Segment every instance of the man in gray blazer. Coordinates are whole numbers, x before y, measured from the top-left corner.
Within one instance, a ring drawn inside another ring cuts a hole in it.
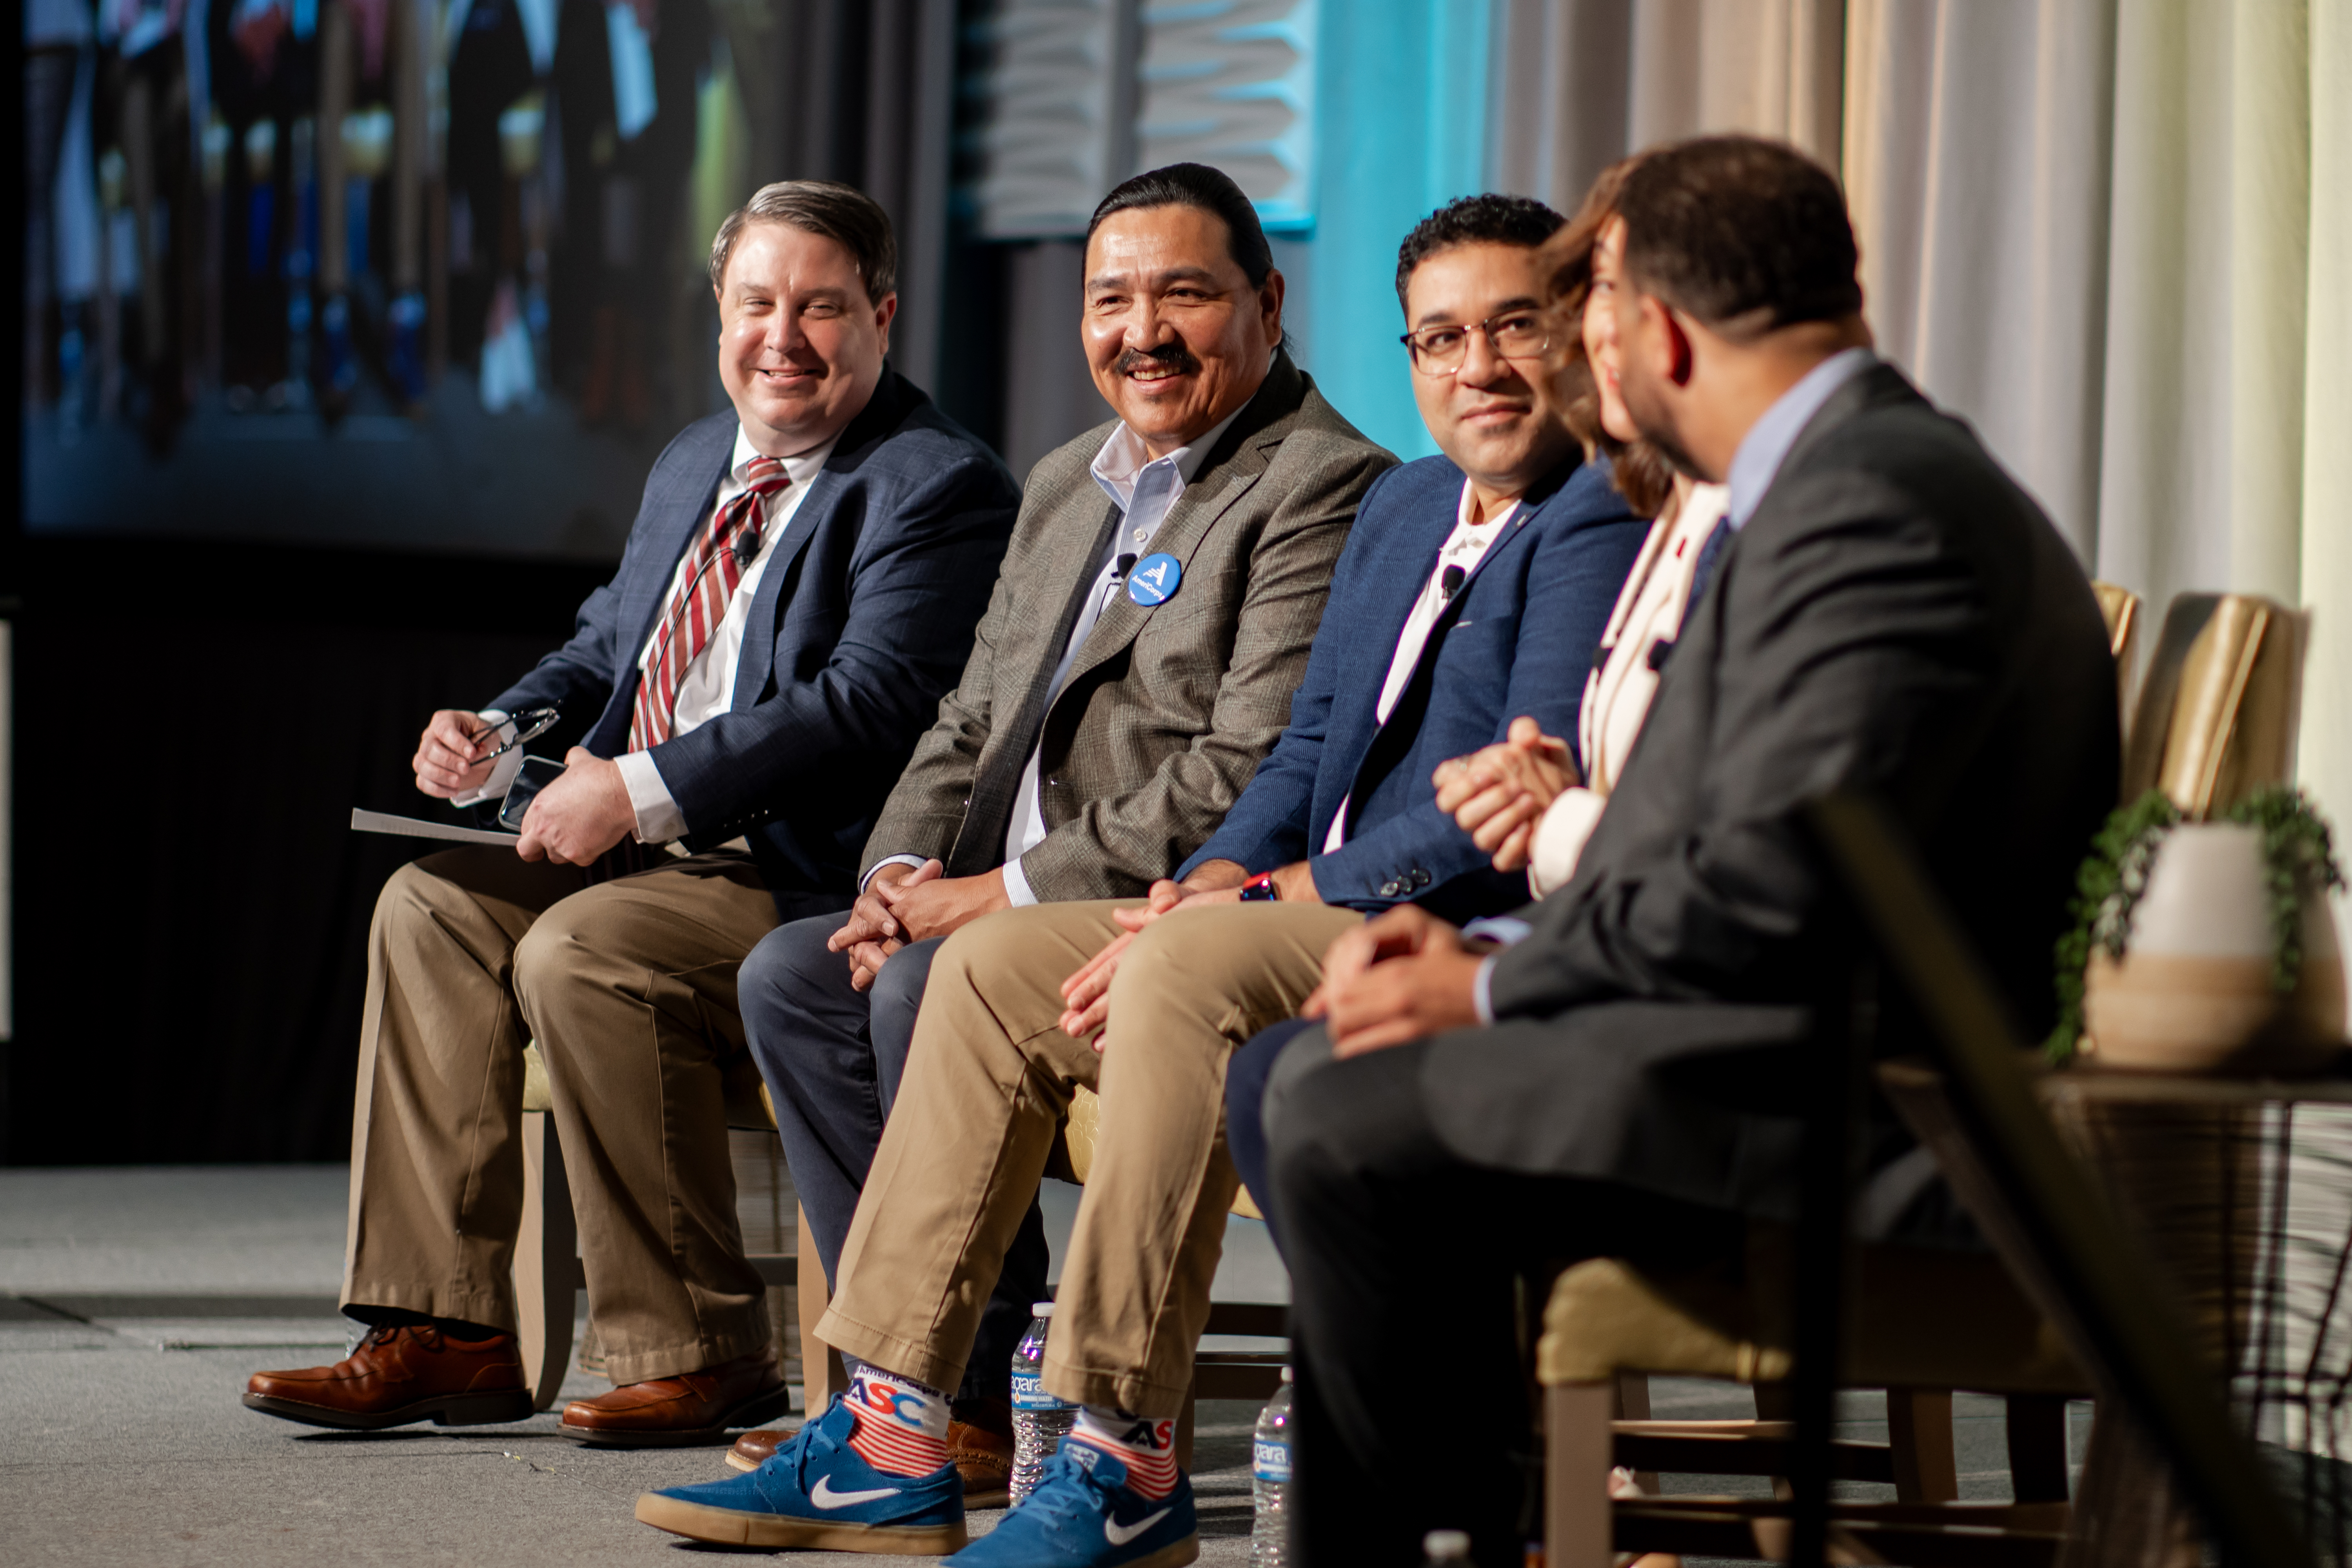
[[[1726,136],[1654,152],[1627,176],[1619,203],[1624,277],[1614,297],[1625,399],[1644,435],[1696,476],[1729,486],[1729,517],[1704,549],[1689,615],[1666,656],[1644,733],[1570,884],[1478,941],[1408,906],[1343,936],[1328,963],[1325,1026],[1301,1036],[1277,1064],[1266,1110],[1275,1203],[1291,1270],[1297,1385],[1295,1561],[1360,1568],[1414,1563],[1424,1528],[1469,1527],[1480,1563],[1517,1563],[1527,1403],[1513,1328],[1515,1276],[1590,1256],[1707,1260],[1736,1256],[1748,1217],[1793,1218],[1816,988],[1854,956],[1822,918],[1831,880],[1801,826],[1804,803],[1832,789],[1873,791],[1900,815],[2019,1023],[2036,1038],[2055,1012],[2050,957],[2080,856],[2113,800],[2119,751],[2114,669],[2090,585],[2043,513],[1975,440],[1869,351],[1850,227],[1834,178],[1785,145]],[[1875,1176],[1862,1207],[1895,1236],[1933,1169],[1887,1128],[1873,1139]],[[1463,1397],[1449,1410],[1397,1399],[1400,1374],[1435,1346]],[[1878,1026],[1879,1048],[1899,1051],[1922,1025],[1892,985]]]
[[[1249,201],[1224,173],[1182,163],[1138,176],[1106,197],[1089,225],[1081,333],[1097,388],[1121,417],[1067,444],[1037,464],[970,660],[885,806],[864,854],[861,895],[851,914],[782,925],[746,959],[738,985],[750,1042],[770,1086],[789,1164],[830,1282],[895,1092],[933,947],[977,916],[1019,904],[1140,894],[1208,840],[1286,725],[1339,556],[1361,496],[1395,460],[1336,413],[1281,346],[1284,284]],[[1009,1355],[1045,1284],[1046,1244],[1034,1207],[1004,1270],[953,1437],[977,1502],[1003,1495],[1009,1454]],[[755,1433],[742,1447],[754,1458],[773,1442]]]

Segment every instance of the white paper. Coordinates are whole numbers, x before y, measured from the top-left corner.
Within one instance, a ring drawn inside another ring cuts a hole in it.
[[[353,809],[351,824],[353,831],[470,843],[513,845],[519,841],[520,834],[506,831],[485,830]]]

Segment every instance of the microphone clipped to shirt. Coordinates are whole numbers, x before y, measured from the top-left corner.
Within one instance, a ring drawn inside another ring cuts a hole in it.
[[[1446,565],[1441,573],[1440,587],[1442,602],[1449,602],[1461,588],[1466,577],[1464,568],[1459,565]]]

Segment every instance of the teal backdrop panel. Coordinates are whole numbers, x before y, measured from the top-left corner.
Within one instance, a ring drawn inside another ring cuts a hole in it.
[[[1317,139],[1318,184],[1308,287],[1307,362],[1323,393],[1368,435],[1408,459],[1437,451],[1417,413],[1405,351],[1396,339],[1405,326],[1393,287],[1398,246],[1415,223],[1445,201],[1484,189],[1492,0],[1327,0],[1321,7]]]

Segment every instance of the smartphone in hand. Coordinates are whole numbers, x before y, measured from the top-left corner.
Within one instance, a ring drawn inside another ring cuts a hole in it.
[[[509,831],[520,832],[530,804],[543,789],[566,769],[563,763],[541,757],[526,756],[507,791],[498,813],[498,822]]]

